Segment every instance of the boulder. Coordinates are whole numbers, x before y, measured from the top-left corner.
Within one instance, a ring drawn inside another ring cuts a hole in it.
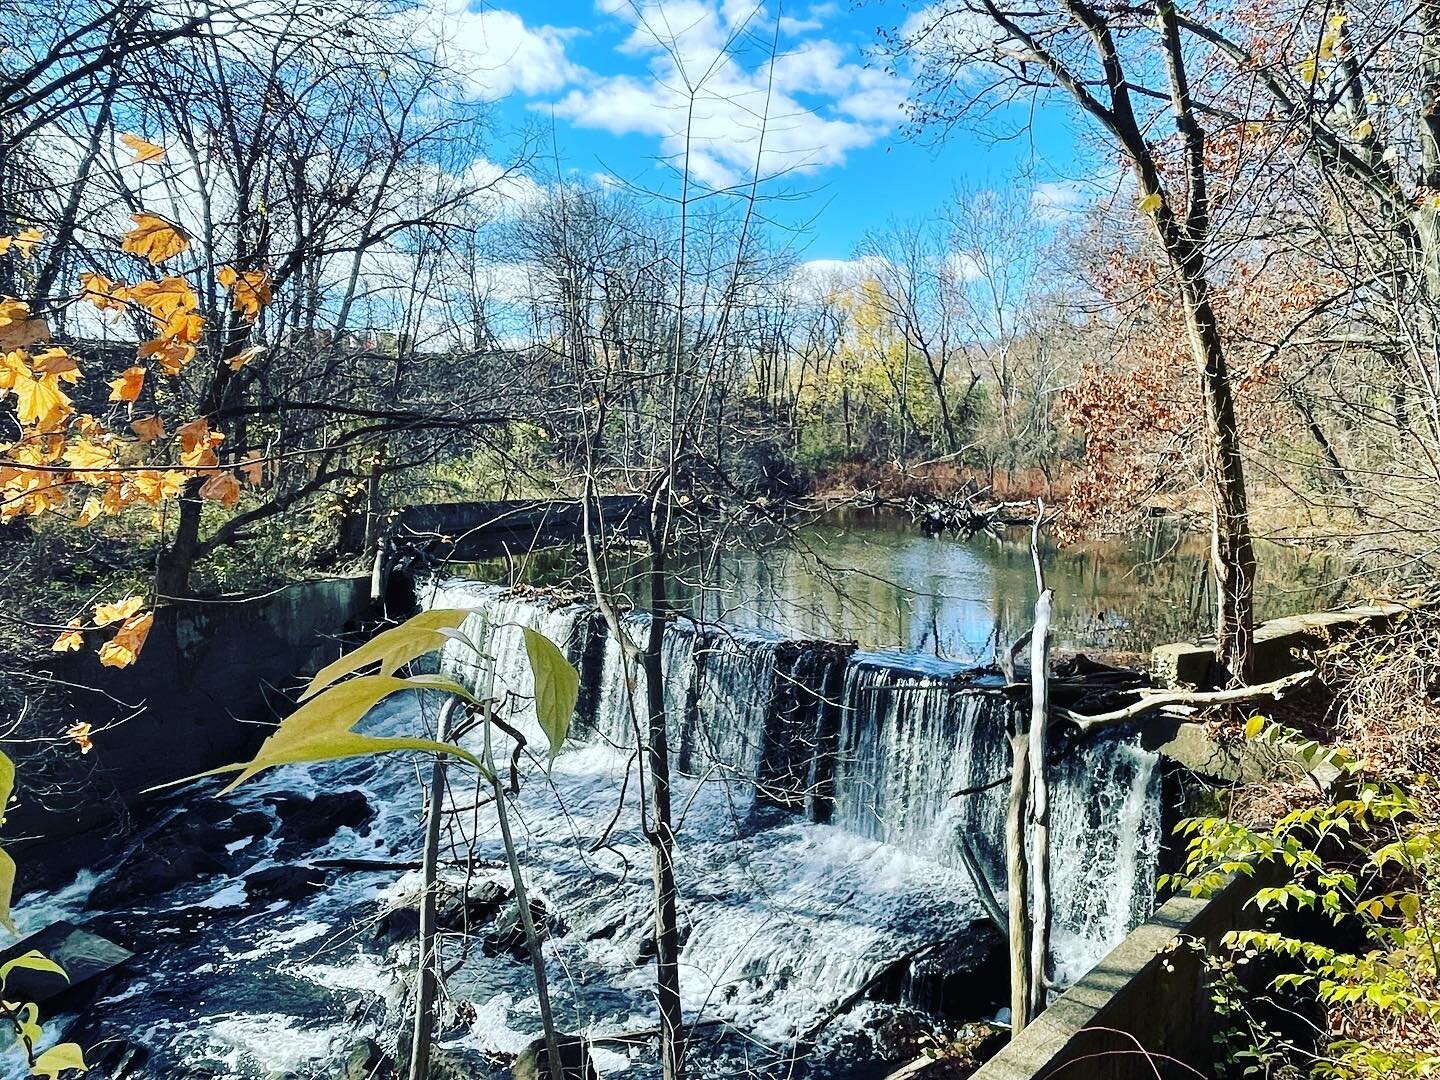
[[[512,894],[512,890],[493,878],[471,883],[467,890],[442,885],[438,891],[436,910],[437,925],[440,929],[453,932],[474,931],[495,917]]]
[[[235,866],[225,847],[238,837],[231,829],[206,819],[206,812],[186,810],[162,823],[139,840],[121,859],[110,878],[100,884],[89,897],[86,906],[92,909],[130,906],[135,900],[162,893],[212,874],[233,872]]]
[[[327,873],[323,870],[301,865],[284,865],[267,867],[244,876],[243,883],[247,898],[253,901],[271,902],[276,900],[295,901],[314,894],[323,888],[327,880]]]
[[[559,1034],[557,1038],[565,1080],[598,1080],[598,1074],[591,1059],[588,1042],[583,1036]],[[548,1053],[542,1037],[530,1043],[516,1059],[512,1066],[513,1080],[551,1080]]]
[[[378,1043],[369,1038],[361,1038],[352,1047],[345,1062],[344,1080],[391,1080],[395,1075],[394,1064]]]
[[[363,792],[352,789],[333,793],[323,792],[312,798],[284,792],[266,799],[274,808],[279,822],[278,832],[282,840],[278,853],[284,855],[308,850],[332,836],[342,828],[351,828],[364,835],[368,824],[374,818],[374,810]]]

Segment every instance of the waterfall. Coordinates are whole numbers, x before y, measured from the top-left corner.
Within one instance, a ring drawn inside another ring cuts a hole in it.
[[[677,772],[724,786],[731,811],[743,818],[780,807],[954,871],[962,869],[961,843],[968,843],[998,896],[1004,894],[1004,820],[1010,767],[1004,707],[975,670],[918,656],[860,651],[832,642],[787,640],[755,630],[705,625],[681,617],[665,630],[663,663],[667,719]],[[1123,731],[1103,733],[1051,762],[1054,975],[1066,983],[1082,975],[1151,910],[1161,837],[1158,759]],[[592,606],[452,579],[425,589],[425,606],[474,608],[463,630],[495,655],[498,679],[523,697],[532,690],[519,627],[529,625],[552,639],[582,673],[581,738],[631,752],[648,719],[647,695],[637,653],[628,662]],[[649,632],[648,616],[633,613],[623,619],[623,633],[637,651]],[[447,647],[445,663],[463,675],[467,665],[458,648]],[[515,719],[528,720],[522,705]]]

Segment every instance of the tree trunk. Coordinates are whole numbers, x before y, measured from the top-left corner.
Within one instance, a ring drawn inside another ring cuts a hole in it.
[[[1050,934],[1051,919],[1049,885],[1049,800],[1046,768],[1049,719],[1049,640],[1053,590],[1045,588],[1041,579],[1042,588],[1035,606],[1035,618],[1031,638],[1031,712],[1028,745],[1031,785],[1029,816],[1031,822],[1029,875],[1033,900],[1033,926],[1030,963],[1030,1005],[1032,1018],[1048,1006]],[[1037,543],[1033,552],[1038,576],[1041,568]],[[1037,537],[1040,520],[1037,516],[1036,529]]]
[[[436,919],[436,890],[439,840],[446,771],[447,754],[436,754],[432,767],[422,860],[422,891],[419,911],[417,992],[409,1072],[410,1080],[428,1080],[431,1047],[434,1022],[433,1009],[437,986]],[[440,710],[435,739],[442,742],[447,738],[450,718],[458,704],[458,698],[449,696]]]
[[[670,770],[663,676],[663,646],[665,629],[669,621],[669,603],[666,578],[666,523],[652,521],[650,583],[651,618],[644,657],[649,717],[648,731],[651,805],[649,840],[652,849],[655,908],[657,995],[660,1018],[661,1063],[664,1080],[680,1080],[684,1074],[684,1037],[679,974],[679,937],[674,860]]]
[[[1011,1016],[1011,1039],[1029,1023],[1032,998],[1030,980],[1031,948],[1031,925],[1029,921],[1026,842],[1026,823],[1030,788],[1028,730],[1023,714],[1017,709],[1015,713],[1015,729],[1011,737],[1012,773],[1006,823],[1006,857]]]
[[[1192,354],[1199,368],[1206,420],[1206,476],[1212,503],[1212,573],[1217,594],[1216,657],[1232,684],[1250,682],[1253,676],[1254,596],[1256,561],[1248,520],[1248,504],[1232,388],[1222,346],[1203,280],[1187,274],[1189,259],[1177,262]]]

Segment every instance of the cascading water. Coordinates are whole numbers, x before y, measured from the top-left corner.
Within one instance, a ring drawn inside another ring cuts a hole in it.
[[[1009,770],[1004,707],[972,669],[915,656],[852,651],[834,643],[785,641],[756,631],[697,625],[683,618],[666,630],[664,657],[666,707],[679,771],[725,784],[728,804],[743,819],[757,803],[807,809],[808,818],[961,871],[961,843],[969,844],[996,893],[1004,893],[1004,819]],[[1054,976],[1064,983],[1080,977],[1149,912],[1161,842],[1160,788],[1157,758],[1124,733],[1109,731],[1062,755],[1051,765]],[[541,598],[517,597],[496,586],[455,580],[434,585],[425,601],[431,607],[474,607],[467,631],[494,652],[504,676],[523,688],[528,678],[515,626],[524,623],[552,637],[593,680],[592,735],[629,751],[648,716],[643,675],[632,660],[633,685],[627,685],[621,651],[591,607],[579,604],[553,608]],[[645,615],[631,615],[624,630],[637,650],[649,629]],[[604,659],[586,668],[583,660],[599,651]]]
[[[966,841],[996,887],[1002,882],[1003,781],[1009,769],[1002,713],[971,670],[911,657],[678,620],[664,635],[665,700],[677,772],[674,789],[682,939],[681,979],[686,1021],[702,1025],[690,1047],[696,1075],[797,1076],[792,1055],[829,1019],[808,1067],[817,1080],[878,1074],[896,1050],[884,1041],[885,1018],[912,1006],[972,1017],[1000,1007],[1007,994],[997,940],[958,852]],[[414,912],[422,785],[416,763],[401,755],[271,769],[219,801],[202,789],[176,794],[160,826],[165,837],[209,836],[205,870],[172,875],[167,852],[195,858],[179,839],[138,843],[121,865],[51,897],[28,897],[16,912],[23,930],[104,910],[92,927],[144,955],[82,1012],[47,1023],[48,1036],[145,1055],[125,1080],[181,1076],[320,1079],[344,1074],[358,1037],[376,1038],[390,1053],[409,1020],[415,937],[396,916]],[[650,1080],[655,1055],[632,1036],[655,1027],[650,852],[633,749],[648,719],[644,679],[590,606],[453,580],[426,589],[425,606],[474,609],[462,630],[492,656],[512,725],[542,745],[527,699],[534,693],[521,630],[531,626],[555,642],[583,674],[575,737],[554,762],[525,766],[513,820],[527,882],[554,931],[544,950],[558,1023],[596,1038],[602,1075]],[[1076,978],[1148,912],[1159,838],[1155,759],[1114,733],[1065,755],[1052,766],[1056,976]],[[505,1077],[504,1062],[539,1032],[529,963],[485,945],[496,921],[441,939],[448,994],[440,1045],[477,1077]],[[470,769],[452,764],[445,850],[462,860],[446,873],[450,889],[505,888],[509,877],[484,785]],[[432,731],[437,702],[405,694],[384,702],[362,724],[376,735]],[[313,818],[323,797],[360,812],[345,827]],[[454,674],[475,678],[479,664],[454,642],[441,660]],[[650,622],[632,614],[622,628],[632,647],[644,642]]]

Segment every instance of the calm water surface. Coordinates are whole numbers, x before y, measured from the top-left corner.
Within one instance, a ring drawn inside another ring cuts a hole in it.
[[[751,538],[702,557],[690,556],[672,576],[675,590],[697,618],[771,630],[790,636],[854,639],[864,648],[901,650],[965,662],[989,662],[997,640],[1008,643],[1030,625],[1036,592],[1027,531],[1005,539],[926,538],[906,519],[873,512],[853,512],[800,528],[783,537]],[[1159,523],[1146,537],[1043,549],[1048,584],[1056,590],[1054,633],[1061,649],[1121,652],[1146,651],[1155,643],[1199,636],[1212,623],[1213,597],[1207,570],[1208,537]],[[1260,618],[1333,607],[1349,598],[1343,565],[1337,558],[1262,542],[1257,593]],[[482,579],[589,588],[578,551],[553,549],[510,560],[475,564],[469,572]],[[643,607],[642,558],[611,553],[605,569],[613,587]]]

